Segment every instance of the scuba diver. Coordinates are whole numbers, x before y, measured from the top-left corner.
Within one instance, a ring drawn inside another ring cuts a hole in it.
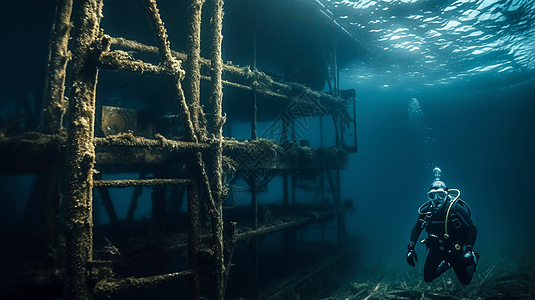
[[[448,189],[444,182],[440,180],[441,169],[434,168],[435,179],[427,194],[428,201],[418,208],[418,219],[416,224],[412,229],[406,258],[409,265],[414,266],[418,259],[415,249],[415,245],[422,230],[427,230],[428,238],[421,241],[429,250],[424,267],[424,278],[425,282],[431,282],[452,267],[460,282],[464,285],[469,284],[476,270],[479,253],[473,251],[473,247],[476,240],[477,230],[470,217],[471,213],[468,206],[460,197],[460,191],[456,189]]]

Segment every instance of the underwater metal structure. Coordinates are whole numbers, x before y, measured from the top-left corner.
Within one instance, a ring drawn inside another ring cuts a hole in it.
[[[185,53],[172,51],[155,0],[144,0],[157,40],[157,46],[151,46],[123,38],[109,36],[100,28],[103,0],[79,0],[73,12],[73,0],[59,0],[50,45],[50,53],[41,123],[38,131],[13,134],[2,132],[0,139],[2,173],[15,169],[19,172],[38,172],[42,197],[40,205],[42,239],[51,265],[62,272],[64,295],[67,299],[90,299],[109,296],[127,291],[185,281],[190,299],[223,299],[233,270],[232,261],[237,242],[251,243],[252,269],[251,298],[274,299],[283,297],[289,291],[299,294],[299,287],[329,273],[332,268],[347,272],[352,260],[345,239],[344,211],[351,208],[351,201],[341,201],[340,170],[346,168],[349,152],[356,152],[356,113],[354,92],[343,100],[335,77],[331,94],[316,92],[300,84],[277,82],[253,66],[239,67],[222,61],[221,53],[223,14],[223,0],[210,0],[210,58],[201,57],[201,28],[204,0],[191,0],[188,10],[188,43]],[[118,107],[98,106],[96,92],[100,69],[167,78],[180,113],[172,119],[180,120],[181,137],[165,136],[154,131],[153,123],[144,127],[137,112]],[[297,272],[269,288],[259,289],[259,237],[282,231],[286,249],[292,244],[292,230],[312,224],[324,224],[336,219],[337,244],[323,260]],[[329,147],[311,148],[301,141],[294,130],[294,122],[303,115],[303,109],[308,109],[308,116],[333,116],[336,144]],[[251,140],[241,141],[223,135],[223,127],[227,120],[224,112],[223,87],[247,92],[251,97],[236,100],[242,112],[251,121]],[[124,228],[131,226],[140,187],[153,187],[153,217],[159,241],[146,236],[124,237]],[[296,177],[306,173],[328,181],[332,200],[323,199],[321,204],[295,203]],[[223,212],[223,203],[229,191],[229,174],[243,179],[249,186],[252,204],[233,214]],[[135,268],[156,257],[181,256],[188,262],[171,273],[143,276],[129,276]],[[106,244],[96,245],[94,241],[93,196],[98,191],[110,217],[110,234]],[[108,188],[136,187],[126,224],[117,219]],[[279,141],[257,136],[257,109],[261,102],[270,103],[274,124],[278,124]],[[166,229],[166,186],[176,187],[172,202],[187,196],[187,214],[173,216],[181,220],[176,229]],[[258,209],[257,196],[270,180],[280,176],[283,183],[282,202],[262,211]],[[140,172],[139,180],[102,180],[102,173]],[[159,56],[160,62],[156,64],[133,58],[130,51]],[[355,141],[348,147],[343,137],[347,123],[353,123]],[[201,104],[201,82],[208,85],[209,103]],[[64,95],[67,74],[70,74],[69,96]],[[155,178],[143,178],[150,172]],[[60,219],[62,204],[65,217]],[[73,40],[71,54],[68,41]],[[66,67],[71,60],[72,72]]]

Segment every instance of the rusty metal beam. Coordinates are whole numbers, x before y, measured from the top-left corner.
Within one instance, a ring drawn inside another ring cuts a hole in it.
[[[177,272],[163,275],[159,275],[139,278],[133,278],[133,277],[121,279],[104,279],[98,282],[95,286],[93,290],[95,294],[106,296],[120,292],[124,291],[133,290],[141,288],[146,288],[171,281],[183,278],[192,274],[193,273],[190,269],[185,271]]]
[[[205,138],[206,127],[200,125],[205,123],[204,118],[200,104],[200,67],[202,8],[205,0],[191,0],[187,13],[187,26],[188,33],[187,56],[182,58],[185,62],[186,75],[185,76],[185,90],[184,94],[190,114],[192,124],[197,138]],[[199,255],[201,248],[200,204],[200,184],[199,180],[200,174],[193,162],[196,158],[191,156],[191,161],[187,166],[190,171],[190,175],[194,183],[188,186],[187,194],[188,196],[187,210],[189,223],[188,228],[188,260],[189,266],[194,272],[190,280],[190,298],[195,299],[199,299],[204,297],[203,284],[201,278],[203,278],[202,269],[200,266]]]
[[[92,295],[89,290],[87,280],[87,262],[92,260],[93,240],[92,198],[93,176],[93,168],[95,159],[94,138],[95,99],[98,70],[94,63],[90,59],[95,50],[94,43],[99,38],[100,30],[99,25],[102,12],[102,0],[83,0],[79,2],[77,16],[75,22],[76,33],[74,37],[73,64],[73,82],[71,91],[68,136],[66,144],[66,174],[67,178],[66,191],[66,258],[65,295],[67,299],[91,299]]]
[[[162,136],[158,136],[157,135],[158,139],[151,139],[140,137],[136,137],[131,134],[123,134],[112,137],[100,138],[95,138],[95,145],[98,147],[138,147],[162,149],[166,148],[172,151],[175,150],[196,150],[207,149],[210,147],[209,144],[203,143],[197,143],[182,141],[170,140],[166,139]]]
[[[208,201],[209,208],[209,213],[211,217],[212,228],[214,265],[213,292],[212,299],[224,299],[225,271],[223,233],[223,219],[222,204],[226,191],[223,186],[223,140],[222,129],[227,117],[222,117],[222,102],[223,98],[222,83],[223,62],[221,57],[222,45],[223,8],[224,0],[212,0],[213,4],[213,9],[211,17],[211,70],[210,101],[212,104],[213,109],[210,132],[214,140],[210,165],[211,172],[210,177],[210,190],[213,202]]]
[[[311,223],[315,223],[325,221],[332,218],[337,215],[335,210],[322,213],[316,213],[312,216],[300,218],[296,220],[282,223],[270,226],[263,226],[258,229],[243,232],[236,235],[236,240],[238,241],[248,239],[282,230],[293,227],[305,225]]]
[[[136,180],[93,180],[93,188],[115,188],[138,187],[157,187],[177,185],[188,185],[193,182],[189,179],[140,179]]]
[[[73,0],[59,0],[56,7],[55,18],[51,34],[49,49],[49,55],[45,83],[45,87],[43,93],[43,107],[40,127],[42,131],[50,134],[59,133],[63,128],[62,123],[65,112],[67,108],[67,102],[64,98],[66,71],[67,64],[70,58],[70,54],[68,47],[71,25],[71,17]]]

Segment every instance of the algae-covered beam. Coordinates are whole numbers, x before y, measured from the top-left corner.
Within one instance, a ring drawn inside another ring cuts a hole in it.
[[[300,218],[296,220],[282,223],[270,226],[263,226],[258,229],[242,232],[236,235],[236,240],[238,241],[248,239],[259,236],[271,233],[285,229],[293,227],[301,226],[305,225],[309,223],[320,222],[325,221],[332,218],[336,216],[336,211],[327,211],[329,212],[316,213],[312,216]]]
[[[213,108],[211,127],[211,133],[214,141],[210,165],[211,175],[210,189],[212,195],[213,203],[209,202],[212,225],[213,247],[215,268],[214,272],[213,291],[212,299],[224,299],[225,266],[224,261],[223,228],[222,202],[226,193],[223,187],[223,177],[222,156],[223,148],[222,143],[223,139],[222,134],[222,129],[226,119],[222,115],[222,100],[223,96],[221,75],[222,77],[223,65],[221,57],[222,38],[223,8],[224,0],[213,0],[213,9],[211,17],[211,70],[210,100]]]
[[[70,53],[68,49],[69,35],[71,27],[70,23],[73,0],[58,0],[57,3],[53,27],[52,29],[49,48],[49,55],[45,81],[45,87],[43,93],[43,108],[40,127],[43,132],[51,134],[57,133],[63,129],[62,123],[67,104],[64,98],[66,71],[66,67],[70,57]]]
[[[133,73],[156,76],[177,76],[177,70],[169,68],[165,66],[157,66],[150,63],[139,60],[135,60],[126,52],[119,50],[115,50],[117,51],[112,51],[103,53],[98,59],[99,67],[108,69],[116,71],[127,71]]]
[[[191,290],[190,291],[190,299],[198,299],[202,298],[202,293],[201,270],[198,255],[202,242],[201,238],[200,209],[200,195],[199,168],[194,164],[190,162],[187,166],[187,171],[190,177],[196,179],[187,188],[187,205],[188,227],[188,232],[187,251],[189,268],[193,271],[190,281]]]
[[[256,88],[245,85],[225,80],[222,80],[222,84],[231,87],[240,89],[253,91]],[[276,93],[270,90],[266,89],[259,89],[255,91],[266,96],[280,98],[287,99],[291,99],[287,96],[279,93]],[[201,75],[201,80],[211,81],[211,77],[209,76]]]
[[[95,286],[93,290],[94,294],[105,296],[119,292],[142,288],[146,288],[164,283],[171,281],[180,279],[192,274],[192,270],[187,270],[185,271],[178,272],[162,275],[152,276],[148,277],[136,278],[112,279],[105,279],[98,282]]]
[[[221,80],[224,85],[236,88],[254,91],[266,96],[286,99],[290,100],[303,94],[306,93],[316,98],[327,113],[332,114],[347,116],[347,107],[351,102],[320,92],[314,91],[307,87],[297,83],[290,83],[286,84],[273,81],[269,76],[262,72],[256,70],[252,70],[249,66],[241,67],[233,66],[230,62],[221,66],[223,70],[246,81],[246,83],[238,83],[226,80]],[[111,37],[111,43],[120,47],[126,50],[133,50],[152,53],[158,53],[158,48],[149,46],[122,38],[115,38]],[[171,55],[175,58],[183,60],[188,59],[188,55],[170,50]],[[198,62],[202,65],[211,66],[211,60],[209,60],[199,57]],[[200,75],[200,80],[212,81],[211,76]],[[263,82],[263,87],[259,88],[258,82]]]
[[[185,61],[186,76],[185,74],[185,97],[188,103],[188,108],[190,112],[191,121],[197,137],[205,138],[205,127],[201,132],[200,128],[201,124],[200,120],[204,120],[200,103],[200,80],[201,24],[202,20],[201,16],[204,0],[191,0],[187,13],[187,33],[188,37],[187,50],[187,56],[181,58]],[[199,170],[195,170],[197,166],[191,163],[187,166],[191,170],[190,175],[194,180],[192,184],[188,187],[188,218],[189,222],[188,229],[188,263],[193,272],[190,281],[191,290],[190,293],[190,298],[195,299],[199,299],[203,297],[203,284],[201,281],[201,269],[198,254],[201,248],[200,205],[199,191],[200,187],[199,177]]]
[[[307,212],[298,217],[293,217],[293,220],[280,221],[276,224],[267,224],[261,227],[257,230],[243,229],[238,233],[235,229],[227,228],[237,225],[232,222],[225,224],[224,240],[225,249],[225,280],[229,273],[229,266],[231,265],[233,246],[236,242],[242,241],[294,227],[299,227],[309,224],[325,222],[332,219],[336,216],[337,212],[332,206],[326,212],[325,208],[318,208],[318,210]],[[186,243],[174,244],[143,251],[136,254],[121,258],[121,262],[129,263],[149,259],[147,258],[157,256],[182,255],[186,255],[187,248],[191,247],[192,243]],[[212,239],[211,233],[197,236],[196,241],[201,245],[209,245]],[[188,234],[188,241],[192,236]],[[198,168],[193,168],[196,173]],[[194,188],[190,190],[196,191]]]
[[[330,112],[335,111],[342,112],[339,110],[346,106],[345,101],[341,101],[340,99],[325,93],[313,91],[300,84],[294,83],[280,83],[269,79],[269,76],[259,71],[251,70],[249,66],[241,67],[235,66],[230,63],[222,65],[223,70],[245,79],[253,77],[257,78],[263,82],[269,82],[276,92],[270,90],[258,89],[257,92],[270,96],[287,98],[292,95],[297,96],[301,93],[306,92],[320,99],[321,104]],[[111,37],[111,43],[125,50],[133,50],[158,54],[158,48],[122,38]],[[242,89],[253,90],[253,87],[233,82],[223,80],[223,84],[233,87]],[[171,51],[172,56],[185,61],[188,57],[185,53]],[[200,64],[210,66],[212,61],[201,57],[199,59]],[[212,79],[209,76],[201,75],[201,79],[209,81]]]
[[[257,237],[252,237],[252,247],[253,269],[253,298],[258,299],[259,289],[259,263],[258,259],[259,249],[259,245]],[[251,200],[252,212],[252,226],[253,230],[258,229],[258,203],[257,199],[258,191],[258,180],[256,174],[253,174],[249,180],[250,184]]]
[[[43,93],[41,120],[39,126],[41,131],[48,134],[54,135],[64,131],[63,124],[63,117],[66,111],[68,104],[65,95],[65,86],[66,70],[67,64],[70,58],[70,53],[68,47],[71,26],[72,0],[58,0],[56,4],[56,8],[53,25],[50,37],[48,62]],[[43,181],[41,203],[41,229],[40,231],[48,253],[48,257],[54,257],[54,259],[60,259],[55,255],[58,242],[59,230],[59,221],[60,183],[61,181],[60,176],[61,168],[57,160],[48,160],[46,164],[46,171],[42,172],[40,177]]]
[[[173,61],[173,59],[170,48],[170,45],[164,24],[161,19],[155,0],[145,0],[146,7],[149,11],[149,17],[151,20],[151,24],[156,34],[158,45],[159,54],[162,59],[164,63],[169,63]]]
[[[173,151],[196,150],[209,149],[209,144],[170,140],[163,137],[164,136],[157,135],[157,139],[151,139],[140,137],[136,137],[131,134],[122,134],[103,138],[96,138],[95,143],[97,147],[135,147],[144,148],[167,149]]]
[[[200,79],[201,39],[201,16],[204,0],[191,0],[187,13],[187,23],[188,41],[186,49],[187,54],[187,58],[185,61],[185,69],[186,71],[184,87],[185,91],[185,95],[191,114],[191,120],[195,129],[197,130],[196,135],[202,139],[205,135],[204,118],[200,102]]]
[[[196,143],[181,141],[167,139],[160,135],[157,135],[157,139],[150,139],[142,137],[136,137],[129,133],[127,133],[117,135],[104,138],[95,138],[95,145],[98,147],[117,147],[140,148],[163,149],[167,149],[171,151],[179,151],[188,150],[201,151],[211,149],[213,144],[217,142],[215,139],[209,139],[202,143]],[[265,152],[282,152],[282,147],[272,140],[264,139],[259,139],[251,141],[240,141],[233,139],[226,139],[222,141],[222,143],[225,150],[234,151],[253,151],[255,150]]]
[[[140,179],[136,180],[94,180],[93,185],[94,188],[113,188],[140,187],[159,187],[177,185],[186,185],[191,184],[191,180],[187,179]]]
[[[73,82],[71,91],[68,136],[66,144],[66,207],[66,237],[65,256],[66,260],[65,289],[65,295],[67,299],[91,299],[87,281],[87,262],[92,259],[93,238],[92,233],[92,194],[95,151],[93,142],[94,134],[95,98],[98,69],[91,59],[94,49],[95,42],[99,37],[99,24],[102,13],[102,0],[83,0],[78,3],[78,11],[74,25],[76,32],[74,36],[73,65]]]
[[[120,50],[117,50],[103,53],[99,59],[99,67],[119,71],[126,71],[140,74],[156,76],[175,76],[174,70],[162,66],[158,66],[139,60],[134,60],[127,52]],[[253,88],[249,86],[225,80],[222,80],[222,83],[227,86],[247,90],[253,90]],[[268,90],[262,89],[257,92],[268,96],[288,99],[288,96]],[[198,98],[194,95],[187,94],[192,87],[185,86],[185,96],[190,103],[190,110],[194,111],[191,103],[199,102],[191,100]],[[200,114],[192,114],[192,121],[194,124],[199,121]],[[207,81],[211,81],[211,77],[209,76],[199,74],[198,78]],[[190,80],[189,76],[194,77],[195,74],[190,74],[190,72],[186,72],[186,84],[189,85]],[[186,62],[186,69],[193,68],[188,64],[192,64],[188,59]],[[200,104],[196,107],[200,113]],[[173,55],[176,57],[181,57],[184,55]],[[200,67],[201,63],[197,62],[197,66]],[[192,89],[199,90],[198,86]],[[290,87],[284,85],[285,89]]]
[[[133,50],[137,52],[150,53],[158,55],[159,51],[158,47],[146,45],[138,42],[130,40],[120,37],[110,37],[112,45],[115,45],[120,48],[124,50]],[[239,67],[234,65],[230,62],[222,65],[224,71],[237,75],[241,77],[246,78],[253,76],[253,74],[258,77],[261,77],[262,81],[269,81],[268,76],[264,73],[257,71],[251,70],[250,66]],[[178,52],[171,50],[171,54],[176,58],[185,61],[188,59],[188,55],[184,53]],[[285,84],[277,82],[271,82],[272,85],[274,85],[280,89],[286,90],[290,90],[292,88]],[[199,64],[206,66],[211,66],[211,60],[199,57]]]
[[[219,140],[221,143],[222,137],[222,129],[225,119],[222,115],[222,100],[223,96],[222,87],[222,80],[223,64],[221,56],[222,40],[223,39],[222,30],[223,14],[224,16],[223,8],[224,0],[213,0],[214,4],[214,9],[211,21],[212,25],[211,38],[212,42],[211,47],[211,81],[210,98],[214,110],[213,113],[212,128],[211,132],[215,140]]]
[[[159,166],[163,164],[184,164],[188,162],[187,156],[193,152],[200,151],[206,154],[212,147],[212,138],[200,143],[196,143],[165,139],[161,137],[154,139],[136,137],[131,134],[121,134],[104,138],[95,138],[95,144],[97,148],[96,164],[100,167],[124,167],[135,173],[140,171],[134,167],[143,167]],[[223,139],[223,153],[240,164],[239,169],[253,168],[265,170],[304,169],[313,169],[324,168],[326,163],[328,168],[333,169],[339,168],[343,169],[347,167],[348,153],[341,148],[296,148],[292,155],[280,156],[284,149],[273,140],[261,139],[246,141],[239,141],[232,139]],[[0,156],[0,173],[17,174],[35,172],[36,169],[42,168],[42,159],[45,155],[50,161],[63,160],[65,154],[63,150],[65,145],[66,135],[49,135],[36,132],[30,132],[15,136],[11,136],[0,139],[0,152],[6,155]],[[262,164],[254,164],[254,159],[262,159]],[[31,166],[20,165],[22,161],[31,163]],[[324,164],[319,158],[324,154]]]

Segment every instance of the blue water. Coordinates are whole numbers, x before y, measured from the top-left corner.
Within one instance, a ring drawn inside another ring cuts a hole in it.
[[[474,221],[479,231],[477,246],[482,253],[532,251],[535,241],[531,221],[535,197],[531,191],[535,158],[533,154],[535,109],[534,97],[534,32],[535,5],[530,1],[415,1],[342,1],[320,0],[319,8],[332,13],[332,18],[351,33],[379,53],[367,62],[356,61],[341,72],[341,88],[356,88],[358,96],[359,153],[352,155],[349,168],[345,171],[344,194],[356,198],[356,211],[350,227],[371,239],[363,248],[371,259],[390,259],[403,263],[401,257],[416,216],[416,209],[425,199],[425,193],[432,180],[432,169],[437,166],[443,170],[443,180],[451,187],[459,188],[472,209]]]
[[[460,0],[456,1],[416,0],[351,1],[317,0],[318,7],[350,33],[373,51],[376,56],[370,64],[356,62],[345,70],[344,74],[360,84],[386,86],[411,84],[433,86],[466,82],[482,76],[490,80],[510,83],[511,78],[518,77],[527,80],[532,77],[525,75],[535,68],[534,53],[535,42],[533,27],[535,16],[535,8],[530,0]]]

